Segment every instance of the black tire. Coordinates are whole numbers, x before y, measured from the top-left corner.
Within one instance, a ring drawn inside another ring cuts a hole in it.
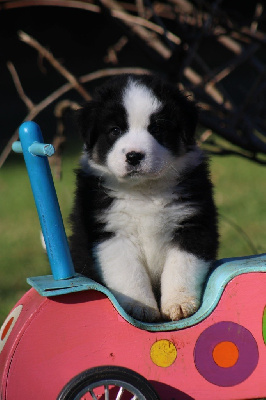
[[[112,391],[114,386],[116,391],[123,391],[124,389],[126,394],[130,393],[133,397],[130,398],[141,400],[160,400],[158,395],[148,381],[144,377],[133,371],[124,367],[110,366],[100,366],[102,367],[97,367],[84,371],[69,381],[58,396],[57,400],[80,400],[86,393],[88,394],[92,391],[103,386],[107,387],[112,386]],[[91,393],[91,399],[95,399],[94,398]],[[117,397],[123,399],[123,394],[121,397]],[[105,399],[105,396],[100,398]]]

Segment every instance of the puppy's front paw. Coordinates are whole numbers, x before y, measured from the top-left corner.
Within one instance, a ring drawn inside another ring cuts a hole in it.
[[[161,314],[164,319],[169,320],[176,321],[187,317],[195,313],[198,309],[200,305],[200,302],[198,298],[194,297],[190,296],[192,297],[188,297],[181,299],[169,300],[164,304],[162,304]]]
[[[128,304],[124,307],[128,314],[129,314],[136,319],[141,321],[152,322],[160,320],[161,316],[159,309],[156,307],[147,306],[142,304],[138,302],[133,302],[129,304]]]

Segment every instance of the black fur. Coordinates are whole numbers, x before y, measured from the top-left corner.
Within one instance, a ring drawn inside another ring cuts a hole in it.
[[[100,179],[91,175],[86,174],[80,169],[76,171],[76,190],[73,209],[70,216],[70,220],[72,227],[72,234],[69,239],[70,248],[72,257],[76,272],[83,274],[99,282],[100,280],[95,268],[93,268],[92,248],[93,244],[107,239],[111,237],[113,233],[105,231],[105,225],[97,221],[97,216],[101,214],[103,210],[107,209],[111,204],[113,200],[111,197],[106,194],[104,189],[101,185]]]

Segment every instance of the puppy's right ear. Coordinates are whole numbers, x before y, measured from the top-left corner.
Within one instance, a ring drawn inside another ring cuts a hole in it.
[[[95,119],[97,107],[97,103],[93,101],[90,101],[76,111],[76,119],[79,130],[79,131],[88,150],[91,146],[91,139],[92,133],[95,123]]]

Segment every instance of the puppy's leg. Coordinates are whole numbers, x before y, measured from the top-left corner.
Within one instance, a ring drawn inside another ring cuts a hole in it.
[[[168,252],[161,279],[161,311],[162,315],[165,319],[176,320],[187,317],[196,312],[200,305],[203,284],[210,267],[210,262],[207,262],[199,258],[194,255],[178,249],[179,248],[171,248]]]
[[[160,318],[160,313],[152,288],[149,276],[145,268],[140,259],[140,254],[136,246],[128,238],[118,237],[114,237],[98,245],[95,249],[95,254],[100,274],[104,283],[112,291],[123,308],[131,315],[139,320],[154,321]]]

